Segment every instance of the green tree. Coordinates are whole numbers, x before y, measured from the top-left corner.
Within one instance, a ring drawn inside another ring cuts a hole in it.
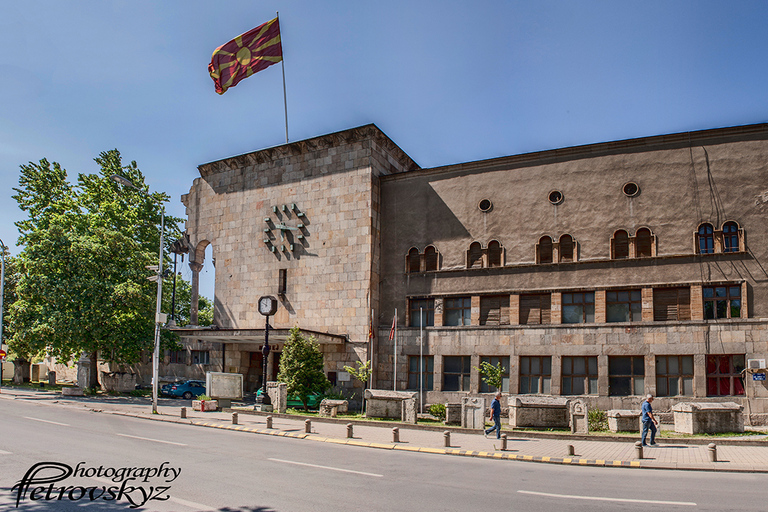
[[[372,374],[372,369],[371,362],[370,360],[364,363],[359,361],[356,363],[356,367],[346,365],[342,368],[363,384],[362,410],[365,411],[365,391]]]
[[[495,366],[486,361],[482,361],[479,367],[474,367],[479,373],[483,381],[490,387],[496,388],[497,390],[501,390],[504,372],[501,362],[498,363],[498,366]]]
[[[278,381],[286,383],[288,394],[296,396],[302,401],[305,410],[307,410],[307,397],[313,393],[324,393],[331,385],[323,370],[323,355],[313,336],[305,339],[297,325],[291,329],[289,337],[284,346],[280,360],[278,376]]]
[[[137,190],[123,189],[109,178],[113,174],[123,175],[141,190],[147,191],[143,176],[135,161],[124,167],[118,150],[111,150],[100,154],[95,160],[100,167],[99,174],[79,174],[75,187],[68,184],[66,171],[57,163],[51,164],[46,160],[22,166],[15,199],[28,218],[17,223],[24,250],[17,256],[20,277],[16,288],[17,298],[10,311],[10,325],[14,335],[8,343],[19,356],[27,358],[46,353],[63,360],[77,359],[83,352],[91,355],[91,385],[98,386],[97,356],[115,363],[133,363],[139,361],[142,350],[152,350],[154,334],[155,284],[148,281],[146,266],[157,264],[161,205],[169,199],[165,193],[143,194]],[[176,225],[181,219],[166,216],[166,243],[179,235]],[[176,347],[174,337],[166,333],[163,338],[167,348]]]

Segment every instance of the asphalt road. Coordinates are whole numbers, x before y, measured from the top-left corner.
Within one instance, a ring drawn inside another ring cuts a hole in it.
[[[70,407],[60,407],[19,400],[0,400],[0,510],[131,510],[172,511],[375,511],[490,510],[494,511],[609,510],[758,510],[764,508],[768,492],[768,479],[765,475],[565,466],[380,450],[142,420]],[[120,474],[120,468],[162,468],[160,475],[137,475],[136,470],[128,475]],[[21,493],[12,487],[25,477],[33,480]],[[67,466],[75,473],[66,477]]]

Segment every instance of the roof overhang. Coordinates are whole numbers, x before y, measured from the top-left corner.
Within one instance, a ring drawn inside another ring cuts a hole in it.
[[[194,327],[186,326],[182,327],[168,328],[169,331],[174,332],[183,337],[192,337],[205,342],[230,343],[265,343],[265,329],[228,329],[205,327]],[[347,336],[303,329],[299,329],[303,335],[314,337],[319,344],[344,344],[347,340]],[[280,343],[286,342],[290,334],[290,329],[269,328],[269,342]]]

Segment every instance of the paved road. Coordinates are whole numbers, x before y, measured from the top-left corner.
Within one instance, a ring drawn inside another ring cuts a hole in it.
[[[52,407],[22,400],[0,401],[0,510],[14,510],[17,494],[10,489],[37,462],[56,462],[88,468],[157,467],[167,461],[166,467],[181,468],[181,472],[162,496],[171,496],[167,501],[149,501],[138,510],[191,512],[197,510],[241,511],[476,510],[584,510],[761,510],[768,495],[767,475],[560,466],[370,449],[144,420],[63,407]],[[56,500],[56,489],[48,502],[44,491],[38,491],[32,502],[29,491],[17,510],[129,510],[126,499],[106,501],[97,498],[101,488],[117,485],[105,479],[72,477],[49,486],[97,486],[96,501],[88,502],[88,496],[71,502],[66,490],[62,500]],[[163,483],[156,478],[136,484],[147,489]],[[71,497],[78,498],[81,491],[73,488]],[[132,494],[137,501],[141,491],[137,488]]]

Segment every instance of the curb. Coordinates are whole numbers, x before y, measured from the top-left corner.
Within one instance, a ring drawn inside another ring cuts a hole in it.
[[[401,444],[366,442],[354,439],[344,439],[324,437],[314,434],[288,432],[247,427],[242,425],[197,421],[189,419],[185,420],[168,417],[154,417],[121,411],[108,411],[108,413],[118,415],[156,421],[160,421],[201,427],[243,432],[255,434],[290,438],[368,448],[405,451],[431,454],[506,460],[579,466],[600,467],[633,468],[665,470],[675,470],[742,473],[768,473],[768,468],[724,468],[680,465],[676,464],[658,464],[643,460],[635,460],[629,461],[619,460],[588,459],[573,457],[557,457],[524,455],[498,451],[494,452],[407,446]]]

